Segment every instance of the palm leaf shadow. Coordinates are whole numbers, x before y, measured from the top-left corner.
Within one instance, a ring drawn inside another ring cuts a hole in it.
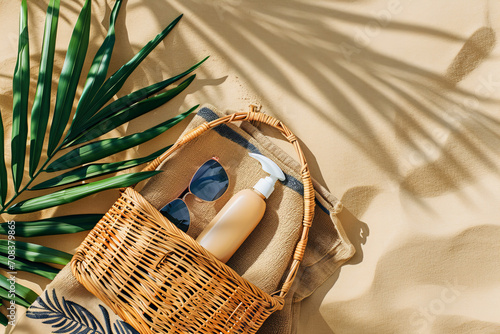
[[[467,38],[456,33],[423,25],[402,21],[395,15],[385,24],[380,23],[380,31],[390,30],[464,45],[450,66],[454,72],[437,73],[413,62],[393,56],[400,47],[396,44],[380,52],[369,45],[361,45],[353,36],[357,30],[376,20],[375,16],[355,13],[333,3],[314,4],[297,1],[282,1],[245,3],[239,0],[225,0],[223,6],[192,0],[188,2],[151,3],[144,1],[134,5],[149,8],[158,21],[162,21],[161,8],[169,7],[197,18],[190,25],[194,35],[209,42],[212,48],[228,62],[266,105],[275,104],[267,86],[260,83],[260,79],[274,82],[289,95],[308,106],[359,150],[391,179],[397,182],[405,179],[407,173],[401,170],[401,157],[397,156],[378,132],[380,128],[371,122],[374,114],[384,126],[395,128],[391,136],[397,136],[396,117],[415,132],[415,136],[395,138],[403,140],[400,144],[418,151],[423,140],[441,148],[443,157],[464,177],[452,180],[457,188],[474,178],[469,163],[450,154],[443,143],[436,141],[429,126],[414,121],[415,116],[447,129],[451,128],[447,110],[461,108],[468,122],[485,129],[485,133],[498,137],[500,124],[479,107],[464,106],[464,101],[473,100],[485,103],[496,102],[492,97],[480,96],[455,84],[490,57],[496,41],[490,28],[480,28]],[[490,171],[496,172],[495,156],[486,153],[476,139],[458,133],[453,139]],[[272,111],[279,118],[291,117],[300,110],[282,110],[278,107]],[[347,57],[341,46],[347,44],[360,50]],[[414,201],[425,206],[420,194],[408,192]],[[482,57],[472,59],[463,54],[473,49]],[[351,33],[336,27],[341,23],[348,23],[352,28]],[[330,101],[335,110],[326,109],[323,101]],[[463,69],[473,59],[473,64],[467,70]],[[312,86],[315,96],[307,93]],[[312,173],[321,173],[318,166]],[[220,25],[232,28],[221,30]],[[471,135],[481,136],[481,131]]]

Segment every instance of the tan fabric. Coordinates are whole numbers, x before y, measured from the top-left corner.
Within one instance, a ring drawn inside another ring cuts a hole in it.
[[[87,291],[74,277],[69,266],[66,266],[48,286],[40,298],[47,306],[42,308],[38,299],[26,312],[38,315],[36,311],[45,312],[51,312],[51,318],[38,319],[23,315],[16,319],[16,327],[9,333],[39,334],[52,333],[62,327],[54,328],[50,320],[60,319],[54,323],[60,323],[69,318],[64,324],[76,327],[81,326],[81,332],[89,328],[99,329],[99,325],[95,326],[89,326],[90,319],[93,319],[100,324],[101,328],[105,329],[107,322],[115,325],[121,322],[121,319],[108,309],[102,302]],[[63,308],[71,306],[77,304],[71,309],[80,311],[79,315],[72,314],[71,311],[67,311]],[[115,328],[113,332],[102,332],[107,334],[118,333]]]
[[[302,185],[300,181],[300,165],[247,122],[244,126],[246,131],[233,124],[219,126],[190,142],[177,151],[158,168],[164,171],[146,182],[141,194],[159,209],[183,192],[199,166],[212,157],[217,157],[228,173],[230,186],[221,198],[213,202],[205,202],[198,200],[190,193],[185,198],[191,213],[191,224],[188,232],[191,236],[196,237],[232,195],[242,189],[249,189],[262,177],[266,175],[261,169],[260,164],[248,156],[248,152],[259,152],[269,157],[280,165],[286,176],[286,181],[275,186],[275,190],[267,201],[266,213],[260,223],[227,264],[248,280],[269,293],[275,292],[284,278],[301,231],[303,200],[301,195]],[[354,254],[354,248],[346,237],[336,215],[342,208],[341,203],[316,183],[318,189],[316,210],[308,246],[302,266],[293,289],[289,294],[286,307],[269,318],[258,333],[290,334],[295,333],[298,317],[296,304],[309,295],[337,269]],[[49,295],[53,292],[69,301],[77,303],[87,309],[93,314],[101,309],[102,302],[84,289],[66,268],[47,288]],[[38,327],[41,319],[34,319],[40,304],[36,303],[28,311],[28,315],[12,333],[29,333],[28,329]],[[222,115],[213,106],[202,107],[185,131],[187,131],[207,120],[215,119]],[[44,326],[48,330],[54,330],[50,326]],[[72,297],[78,295],[77,300]]]
[[[251,188],[259,179],[267,174],[263,172],[258,162],[248,156],[249,151],[259,152],[270,157],[278,163],[287,176],[285,182],[289,187],[277,184],[275,190],[267,202],[266,214],[257,228],[228,263],[234,269],[248,279],[269,293],[274,292],[289,263],[294,246],[299,237],[303,203],[301,195],[293,187],[300,190],[300,165],[262,135],[254,128],[247,124],[250,134],[240,130],[234,125],[223,125],[220,130],[212,130],[191,142],[177,152],[160,167],[164,172],[152,178],[141,192],[155,207],[160,208],[184,190],[199,166],[215,155],[227,170],[230,180],[230,187],[221,199],[211,203],[197,201],[195,196],[188,195],[186,199],[188,206],[193,212],[193,221],[188,234],[196,237],[230,197],[239,190]],[[318,261],[341,242],[346,242],[337,250],[347,259],[354,250],[346,239],[342,239],[329,217],[330,212],[335,212],[335,204],[340,211],[338,200],[322,189],[331,202],[327,203],[323,196],[317,196],[324,209],[318,208],[311,233],[311,242],[304,260],[305,265],[310,266]],[[210,112],[216,108],[201,108],[199,113],[209,118],[223,115]],[[198,116],[191,123],[187,130],[203,122],[205,118]]]

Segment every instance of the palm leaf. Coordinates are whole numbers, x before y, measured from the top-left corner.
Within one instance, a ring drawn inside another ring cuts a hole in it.
[[[21,1],[20,20],[20,30],[18,46],[18,53],[16,65],[13,77],[13,103],[11,148],[12,156],[11,160],[12,174],[14,185],[14,189],[17,193],[21,184],[24,172],[25,156],[28,131],[28,126],[27,122],[28,114],[28,102],[29,96],[30,74],[29,45],[28,22],[28,16],[26,0]]]
[[[0,140],[2,140],[2,144],[0,146],[0,203],[2,207],[4,206],[7,195],[8,183],[4,152],[4,130],[1,112],[0,113]]]
[[[0,287],[0,298],[7,300],[14,300],[16,305],[17,304],[18,304],[27,308],[30,306],[30,303],[29,303],[23,299],[14,294],[11,294],[9,288],[6,288]]]
[[[41,161],[42,152],[51,110],[51,90],[60,0],[49,0],[44,30],[38,78],[31,115],[30,131],[28,128],[28,109],[30,77],[27,0],[21,0],[20,24],[18,55],[13,80],[12,170],[15,195],[11,199],[7,199],[8,180],[3,145],[0,149],[0,201],[2,213],[19,214],[37,211],[72,202],[101,191],[129,186],[155,175],[158,171],[127,174],[64,189],[53,193],[24,200],[9,207],[24,191],[66,185],[130,168],[157,158],[165,149],[156,152],[146,157],[115,163],[94,164],[78,168],[29,189],[40,173],[53,169],[61,170],[76,167],[71,151],[44,169],[64,145],[68,146],[70,135],[75,144],[84,143],[82,137],[91,140],[165,103],[184,90],[192,82],[194,75],[175,88],[162,92],[167,86],[188,75],[204,62],[206,58],[183,73],[132,93],[104,107],[120,89],[133,71],[158,44],[162,41],[180,20],[182,14],[145,46],[128,62],[106,80],[107,73],[115,42],[115,23],[123,0],[116,0],[110,19],[110,24],[107,36],[94,58],[72,123],[65,139],[61,142],[71,114],[78,84],[88,48],[91,17],[91,0],[86,0],[75,25],[59,80],[47,147],[47,160]],[[32,243],[16,242],[16,260],[9,260],[11,242],[4,240],[0,242],[0,267],[11,270],[25,271],[53,279],[59,270],[43,263],[67,264],[70,258],[70,254]],[[58,217],[30,222],[16,222],[16,236],[25,237],[76,232],[90,230],[103,214],[87,214]],[[83,161],[91,162],[140,144],[162,133],[179,122],[198,107],[194,107],[186,112],[141,133],[99,142],[93,147],[97,150],[96,154],[85,152]],[[87,318],[81,307],[69,302],[60,304],[56,297],[51,304],[85,322],[103,329],[95,319]],[[17,304],[28,306],[36,297],[33,291],[16,284]],[[64,323],[54,318],[47,321],[59,325],[56,332],[92,332],[76,323]],[[27,136],[30,135],[29,172],[30,179],[21,189],[26,161]],[[114,324],[114,329],[124,333],[137,333],[128,325],[121,322]],[[8,279],[0,275],[0,297],[6,296]],[[8,223],[0,224],[0,234],[8,234],[11,230]],[[0,138],[4,140],[3,125],[0,116]],[[0,323],[8,323],[6,319],[0,312]],[[89,139],[89,130],[98,135]],[[90,143],[79,148],[83,153]],[[96,123],[101,125],[99,130],[94,132]],[[108,320],[106,328],[111,332],[111,325]]]
[[[0,314],[0,324],[1,324],[5,326],[7,326],[9,322],[9,321],[1,312]],[[2,305],[0,301],[0,306]]]
[[[84,119],[90,118],[110,100],[119,90],[123,85],[129,76],[154,48],[162,41],[181,19],[182,15],[180,15],[168,26],[159,34],[139,51],[134,57],[117,71],[107,80],[104,83],[97,92],[95,97],[85,110],[82,110],[79,115],[80,119],[75,119],[75,122]]]
[[[10,260],[5,256],[0,254],[0,264],[3,268],[8,269],[12,271],[16,270],[20,270],[36,274],[41,276],[52,280],[56,276],[59,271],[60,270],[42,263],[38,263],[30,261],[17,258],[14,260]]]
[[[109,313],[105,307],[99,304],[99,308],[105,322],[104,326],[91,311],[79,304],[63,297],[59,300],[55,289],[53,289],[50,296],[48,290],[30,307],[26,313],[27,318],[41,320],[45,324],[51,325],[53,333],[80,334],[140,334],[129,325],[121,320],[116,320],[113,324],[113,330],[112,328]]]
[[[33,306],[25,314],[29,318],[41,320],[45,324],[49,324],[53,327],[53,332],[57,333],[76,334],[84,333],[89,334],[107,334],[103,327],[94,315],[88,310],[82,306],[71,301],[67,301],[63,296],[59,302],[56,290],[52,290],[52,301],[47,291],[45,291],[44,298],[39,298]]]
[[[120,98],[106,106],[95,115],[87,120],[81,120],[81,122],[73,122],[72,127],[64,141],[64,147],[68,147],[75,144],[75,138],[83,137],[83,133],[88,133],[90,128],[93,128],[106,118],[121,111],[150,96],[155,94],[161,90],[192,72],[202,64],[208,57],[206,58],[182,73],[158,83],[151,85]],[[92,137],[96,138],[97,136]]]
[[[105,327],[106,333],[112,333],[110,317],[109,318],[109,313],[106,308],[99,304],[100,305],[98,305],[101,311],[104,318],[104,322],[105,322],[103,327]]]
[[[71,112],[76,91],[88,48],[90,31],[91,13],[91,0],[86,0],[78,19],[75,25],[59,80],[57,95],[49,137],[48,150],[48,156],[52,156],[63,134],[66,125],[70,117]]]
[[[117,0],[110,15],[110,23],[107,35],[104,41],[95,56],[88,74],[74,117],[74,121],[71,126],[79,124],[75,120],[80,120],[79,115],[81,111],[86,109],[88,104],[90,103],[99,89],[105,81],[115,42],[115,23],[123,0]]]
[[[53,172],[75,167],[83,164],[92,162],[141,144],[161,134],[182,120],[199,106],[195,106],[189,110],[154,127],[142,132],[122,137],[107,139],[84,145],[73,150],[64,155],[49,165],[46,170],[48,172]]]
[[[55,46],[59,13],[60,0],[50,0],[46,17],[42,48],[39,74],[35,98],[31,114],[31,127],[30,150],[30,166],[29,171],[30,177],[34,175],[40,159],[50,111],[50,101],[53,63],[55,52]]]
[[[139,332],[135,330],[132,326],[125,322],[120,320],[117,320],[113,325],[114,332],[117,334],[139,334]]]
[[[146,179],[160,172],[161,171],[153,171],[151,172],[141,172],[121,175],[108,178],[103,180],[97,181],[91,183],[73,187],[45,195],[23,201],[15,204],[8,209],[6,213],[13,214],[19,214],[37,211],[64,204],[70,203],[83,198],[102,191],[116,188],[127,187]]]
[[[104,214],[83,214],[81,215],[72,215],[56,217],[35,221],[16,221],[15,226],[16,236],[21,237],[35,237],[40,236],[61,234],[74,233],[91,230],[102,217]],[[0,223],[0,234],[7,235],[9,230],[8,223]]]
[[[95,164],[87,165],[70,171],[43,182],[31,188],[30,190],[37,190],[60,186],[83,181],[88,179],[97,177],[117,172],[122,170],[131,168],[153,160],[158,157],[168,149],[172,145],[155,152],[148,156],[141,158],[111,163]]]
[[[17,257],[34,262],[42,262],[65,265],[71,260],[72,256],[71,254],[47,247],[31,243],[24,242],[18,241],[4,240],[0,240],[0,253],[8,254],[9,249],[13,248]]]
[[[186,88],[187,88],[194,79],[196,75],[193,75],[176,87],[167,91],[129,106],[122,105],[120,110],[113,109],[117,106],[112,106],[107,110],[103,110],[94,117],[90,120],[93,124],[84,131],[72,142],[70,146],[87,142],[100,136],[110,131],[127,122],[147,113],[152,110],[155,109],[164,104],[182,92]]]
[[[16,282],[14,286],[15,288],[14,290],[16,295],[31,304],[32,303],[38,298],[38,296],[35,292],[30,289],[23,286],[17,283]],[[8,280],[5,276],[1,275],[0,276],[0,287],[5,289],[7,290],[11,290],[10,285],[11,287],[11,281]]]

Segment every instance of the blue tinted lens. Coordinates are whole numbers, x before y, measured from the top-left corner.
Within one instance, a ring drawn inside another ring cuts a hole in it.
[[[184,232],[187,232],[190,224],[190,217],[188,209],[185,203],[180,199],[175,199],[163,207],[160,211],[167,219]]]
[[[227,189],[229,182],[227,173],[221,165],[216,160],[212,159],[202,165],[195,174],[190,185],[190,192],[201,199],[207,201],[213,201],[221,197]]]

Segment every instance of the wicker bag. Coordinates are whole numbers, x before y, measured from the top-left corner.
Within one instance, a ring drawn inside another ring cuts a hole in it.
[[[285,296],[291,287],[304,254],[314,211],[314,191],[307,164],[297,139],[284,124],[272,117],[261,113],[251,111],[237,113],[200,125],[181,137],[168,151],[147,166],[144,171],[155,170],[166,158],[183,145],[207,131],[221,124],[239,121],[254,121],[267,124],[279,130],[294,147],[298,154],[301,165],[301,174],[304,187],[304,212],[302,232],[291,261],[290,269],[279,291],[268,294],[238,275],[235,271],[219,261],[192,238],[177,228],[132,187],[123,190],[121,196],[89,234],[77,250],[70,267],[78,281],[110,307],[113,311],[142,334],[171,333],[255,333],[272,313],[283,308]]]

